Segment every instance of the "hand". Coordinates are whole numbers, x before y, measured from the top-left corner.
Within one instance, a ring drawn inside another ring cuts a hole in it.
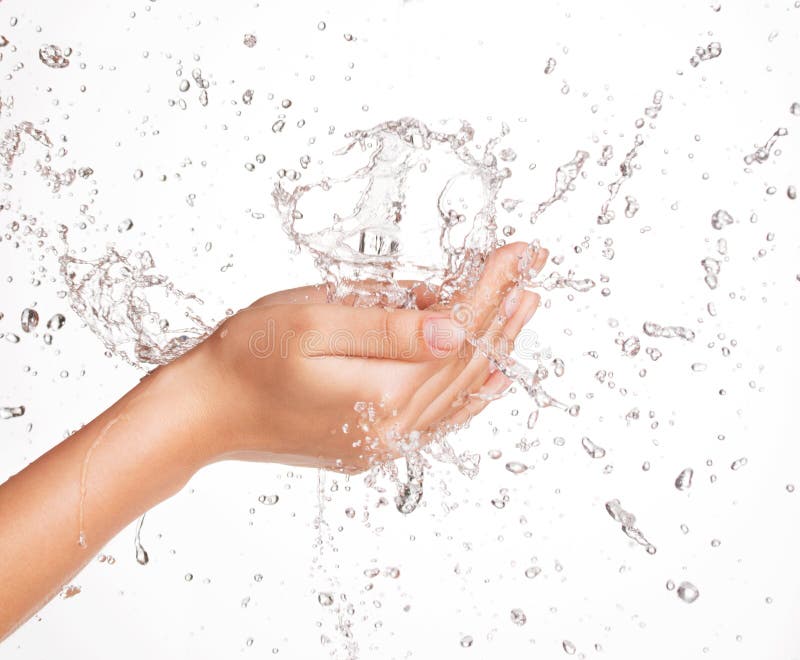
[[[204,343],[191,352],[202,356],[209,422],[207,456],[209,461],[231,458],[269,461],[355,472],[367,469],[374,460],[385,460],[402,455],[402,441],[413,430],[424,436],[440,424],[462,425],[486,406],[489,399],[507,388],[510,381],[498,371],[491,375],[489,361],[464,340],[467,332],[486,335],[510,353],[511,343],[538,307],[539,295],[513,288],[527,244],[516,243],[498,250],[489,256],[478,285],[457,300],[470,315],[465,328],[451,317],[451,310],[433,309],[431,295],[418,286],[417,310],[398,310],[327,304],[323,287],[306,287],[265,296],[224,322]],[[546,261],[547,251],[540,251],[530,268],[539,271]]]
[[[203,464],[226,458],[244,458],[323,467],[349,472],[367,469],[371,460],[395,457],[401,452],[400,440],[414,429],[423,437],[433,428],[464,423],[510,384],[500,372],[491,373],[489,361],[464,341],[467,332],[483,336],[504,353],[538,306],[539,296],[515,287],[520,264],[537,271],[546,263],[547,251],[536,253],[531,263],[524,244],[513,244],[490,255],[478,285],[457,300],[470,317],[457,324],[421,290],[417,299],[419,310],[385,310],[326,304],[323,289],[310,287],[268,295],[224,322],[211,337],[171,364],[155,371],[108,409],[0,486],[0,578],[4,599],[0,612],[0,640],[41,606],[127,524],[180,489]]]

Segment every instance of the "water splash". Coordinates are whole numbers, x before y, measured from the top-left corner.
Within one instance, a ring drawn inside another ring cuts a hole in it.
[[[692,66],[696,67],[703,61],[714,59],[720,56],[722,52],[722,48],[720,42],[712,42],[705,47],[699,46],[695,49],[695,54],[691,57],[689,61]]]
[[[272,195],[285,231],[298,248],[307,248],[328,284],[329,302],[350,302],[358,306],[415,307],[415,294],[399,281],[404,277],[422,281],[441,306],[450,303],[455,295],[477,283],[486,255],[497,246],[495,215],[498,193],[511,171],[501,166],[494,152],[500,138],[490,139],[481,151],[473,147],[474,129],[464,121],[452,132],[433,131],[417,119],[404,118],[346,134],[351,141],[335,154],[341,157],[361,155],[356,164],[341,164],[346,173],[287,190],[279,178]],[[396,504],[405,514],[415,510],[422,496],[424,461],[419,453],[420,433],[405,438],[408,479],[400,484]],[[536,375],[498,351],[487,340],[468,333],[467,341],[508,376],[521,383],[529,393],[540,394]],[[441,429],[425,437],[433,454],[457,465],[468,474],[477,468],[477,461],[462,461],[443,439],[450,429]],[[531,246],[521,269],[531,283],[525,264],[532,264],[539,246]],[[454,306],[453,318],[470,318],[470,309]],[[514,160],[513,151],[501,150],[500,161]],[[382,471],[396,478],[394,469],[383,466]],[[580,153],[577,172],[588,154]]]
[[[147,565],[149,561],[149,556],[141,542],[141,531],[146,515],[147,514],[143,514],[138,521],[136,528],[134,541],[136,561],[141,565]]]
[[[103,343],[109,352],[117,355],[132,365],[140,367],[142,363],[161,365],[167,364],[198,344],[215,329],[203,321],[190,305],[201,305],[203,301],[193,294],[186,293],[175,287],[168,277],[155,272],[155,263],[149,251],[122,254],[113,246],[108,246],[104,255],[95,260],[85,260],[71,254],[67,247],[59,259],[60,271],[66,285],[70,306]],[[180,323],[189,323],[185,326],[174,327],[169,319],[175,317],[177,308]],[[66,247],[67,228],[62,225],[59,231]]]
[[[759,147],[753,152],[744,156],[744,162],[748,165],[755,163],[761,164],[767,161],[771,155],[772,149],[779,138],[788,135],[788,130],[785,128],[778,128],[767,141],[764,145]]]
[[[612,499],[606,503],[606,509],[608,513],[616,522],[620,523],[623,532],[630,538],[640,545],[644,547],[649,554],[655,554],[656,548],[635,525],[636,521],[636,517],[631,513],[622,508],[620,501],[617,499]]]
[[[634,168],[633,161],[638,155],[638,150],[645,143],[642,135],[638,133],[634,137],[634,143],[625,156],[619,166],[619,176],[608,185],[608,196],[602,205],[596,221],[601,225],[608,224],[614,220],[616,216],[615,212],[610,208],[625,181],[632,177]],[[652,104],[645,109],[645,115],[653,120],[657,118],[662,108],[663,93],[660,89],[653,94]],[[634,122],[637,128],[643,127],[645,122],[641,119]],[[628,217],[633,217],[638,209],[638,202],[635,209]],[[631,211],[630,204],[625,211]]]

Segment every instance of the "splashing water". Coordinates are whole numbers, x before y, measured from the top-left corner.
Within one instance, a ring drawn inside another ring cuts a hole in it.
[[[154,272],[155,264],[151,254],[147,251],[125,255],[110,245],[103,256],[95,260],[84,260],[72,255],[67,248],[59,259],[61,275],[68,288],[68,296],[71,307],[110,351],[134,366],[139,366],[143,363],[158,365],[167,364],[198,344],[213,331],[194,311],[190,304],[202,305],[202,301],[194,295],[177,289],[167,277]],[[181,323],[190,322],[190,326],[173,328],[168,315],[183,306]],[[59,230],[66,247],[67,228],[62,226]]]
[[[645,547],[646,551],[651,555],[656,553],[656,548],[635,525],[636,521],[636,517],[631,513],[623,509],[618,499],[614,499],[606,502],[606,509],[609,514],[616,522],[620,523],[622,530],[626,535],[640,545]]]
[[[436,132],[415,118],[404,118],[346,134],[350,141],[336,156],[363,156],[356,164],[338,163],[346,172],[287,190],[279,178],[272,195],[284,230],[298,248],[307,248],[328,285],[329,302],[348,302],[357,306],[416,307],[413,290],[400,282],[403,277],[422,282],[441,305],[447,305],[477,282],[487,254],[498,245],[495,219],[498,193],[512,171],[500,165],[494,151],[509,129],[504,126],[500,136],[489,140],[481,151],[473,146],[474,129],[463,120],[454,132]],[[521,385],[539,407],[556,406],[576,414],[578,409],[561,404],[543,391],[538,374],[494,348],[488,339],[467,331],[467,341],[508,377]],[[420,434],[414,431],[401,440],[406,447],[408,481],[398,484],[397,508],[405,514],[414,511],[422,497],[424,461],[420,453]],[[553,273],[545,282],[534,282],[531,270],[541,247],[531,242],[521,260],[518,286],[568,287],[585,292],[595,285],[591,280],[576,280]],[[557,169],[554,193],[531,214],[531,223],[570,189],[590,154],[579,150],[571,161]],[[457,464],[462,473],[477,473],[477,462],[457,456],[443,438],[450,429],[438,429],[426,438],[428,454]],[[471,318],[471,309],[463,303],[454,304],[452,317],[465,328]],[[513,150],[503,149],[499,160],[509,162],[515,159]],[[382,465],[381,469],[396,480],[395,468]]]

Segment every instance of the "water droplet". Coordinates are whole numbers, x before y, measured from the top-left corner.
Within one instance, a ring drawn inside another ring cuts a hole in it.
[[[692,583],[684,581],[677,587],[677,594],[682,601],[688,604],[695,602],[699,596],[699,590]]]
[[[733,461],[731,464],[730,469],[736,471],[748,464],[748,460],[746,457],[742,457]]]
[[[65,55],[58,45],[43,45],[39,50],[39,57],[40,61],[50,68],[57,69],[65,68],[69,65],[70,61]]]
[[[586,453],[594,459],[598,459],[603,458],[606,454],[605,449],[597,445],[589,438],[584,436],[581,440],[581,443]]]
[[[32,331],[38,326],[39,318],[38,312],[35,310],[30,308],[26,308],[22,311],[20,323],[23,332],[28,333]]]
[[[710,60],[720,56],[722,51],[721,46],[718,42],[712,42],[706,47],[699,46],[695,49],[695,53],[689,60],[691,66],[696,67],[701,63],[699,62]]]
[[[693,469],[688,467],[681,471],[675,480],[675,487],[679,490],[684,491],[690,488],[692,484],[693,473]]]
[[[0,419],[8,419],[24,415],[25,411],[25,406],[16,406],[14,407],[0,407]]]
[[[722,209],[719,209],[712,214],[711,220],[711,224],[714,229],[720,230],[724,227],[734,223],[733,217],[726,211]]]
[[[513,474],[521,474],[528,470],[528,466],[520,462],[508,462],[504,468]]]

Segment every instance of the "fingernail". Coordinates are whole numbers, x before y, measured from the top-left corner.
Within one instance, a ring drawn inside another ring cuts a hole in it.
[[[427,343],[431,350],[437,357],[452,351],[462,345],[465,339],[465,332],[464,328],[454,322],[447,317],[430,317],[425,320],[423,327],[424,336]]]
[[[506,296],[504,304],[504,312],[506,320],[510,319],[518,308],[521,301],[521,292],[517,289],[513,290]]]

